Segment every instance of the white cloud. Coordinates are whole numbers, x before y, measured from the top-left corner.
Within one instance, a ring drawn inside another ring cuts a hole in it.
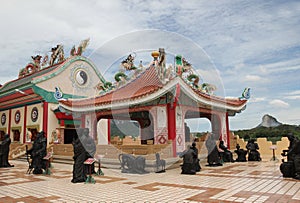
[[[261,65],[259,65],[259,70],[261,70],[261,73],[267,74],[278,73],[282,74],[283,72],[300,70],[300,58],[295,58],[297,59],[292,59],[284,60],[277,62],[273,63],[269,63]]]
[[[257,75],[246,75],[245,77],[245,81],[255,82],[260,81],[262,81],[264,79]]]
[[[300,90],[297,90],[287,93],[287,95],[300,95]]]
[[[300,100],[300,95],[293,95],[291,96],[287,96],[284,98],[289,99],[296,100]]]
[[[283,98],[289,99],[296,100],[300,99],[300,90],[297,90],[287,93],[285,97]]]
[[[279,108],[288,108],[290,105],[288,103],[278,99],[276,99],[271,101],[268,103],[274,107]]]
[[[264,97],[258,97],[256,98],[251,98],[249,101],[253,103],[256,103],[261,102],[266,100],[266,98]]]

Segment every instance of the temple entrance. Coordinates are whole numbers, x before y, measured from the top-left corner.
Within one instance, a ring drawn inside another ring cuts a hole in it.
[[[137,121],[129,120],[122,120],[112,119],[110,122],[110,132],[112,136],[117,136],[121,138],[123,138],[126,136],[131,136],[132,138],[136,138],[140,136],[140,126],[138,122]]]
[[[16,142],[20,142],[20,130],[18,129],[14,129],[16,130],[12,130],[13,134],[13,141]]]
[[[36,138],[38,133],[38,129],[36,128],[28,128],[28,133],[26,135],[26,140],[24,141],[29,142],[34,141]]]
[[[2,138],[3,138],[5,134],[5,130],[0,130],[0,140],[2,140]]]
[[[188,142],[192,142],[195,140],[193,139],[200,140],[205,140],[205,138],[206,134],[212,131],[211,125],[210,121],[206,118],[193,118],[189,119],[185,119],[185,139],[186,143]]]
[[[148,111],[144,111],[146,112],[137,112],[136,116],[138,117],[138,121],[141,127],[141,144],[154,144],[154,128],[153,119],[151,115]]]
[[[207,133],[211,132],[213,131],[212,126],[211,115],[203,113],[192,111],[187,111],[185,115],[185,139],[186,143],[191,142],[195,141],[193,140],[200,141],[204,141],[206,137]]]
[[[78,134],[77,133],[77,130],[75,129],[64,129],[64,144],[71,144],[73,140],[74,135]]]
[[[148,111],[143,111],[141,112],[135,112],[113,115],[109,115],[101,117],[98,121],[98,133],[102,134],[97,137],[103,137],[103,133],[101,129],[101,120],[109,119],[109,126],[110,132],[108,136],[110,135],[110,140],[117,140],[124,139],[128,140],[129,138],[140,143],[137,144],[154,144],[154,128],[153,119],[151,115]],[[104,141],[105,143],[105,138]],[[98,141],[101,142],[103,141]]]

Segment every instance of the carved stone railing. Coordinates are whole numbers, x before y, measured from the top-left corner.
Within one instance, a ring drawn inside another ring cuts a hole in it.
[[[9,159],[16,159],[20,157],[25,155],[26,153],[26,145],[30,145],[29,148],[31,147],[31,144],[23,144],[11,150],[10,151],[9,155]]]
[[[25,144],[21,144],[20,146],[14,147],[11,151],[10,149],[9,155],[9,159],[16,159],[25,155],[26,153],[26,144],[28,147],[28,149],[30,149],[32,145],[31,143],[27,143]],[[53,154],[53,144],[50,144],[47,148],[48,153],[50,150]]]

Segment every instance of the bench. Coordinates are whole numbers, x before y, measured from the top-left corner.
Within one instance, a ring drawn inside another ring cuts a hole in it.
[[[44,159],[43,160],[47,161],[46,162],[45,174],[48,175],[52,174],[51,173],[50,169],[51,165],[51,160],[53,156],[53,152],[48,152],[46,156],[42,158]]]
[[[86,183],[91,183],[95,184],[95,181],[93,177],[92,176],[92,166],[95,161],[95,159],[93,158],[88,158],[85,162],[84,160],[84,164],[87,165],[88,165],[89,171],[88,177],[87,178],[85,182]]]

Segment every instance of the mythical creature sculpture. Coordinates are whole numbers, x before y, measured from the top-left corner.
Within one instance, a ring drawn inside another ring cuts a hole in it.
[[[114,77],[116,82],[116,85],[114,86],[119,87],[125,84],[127,80],[128,76],[123,72],[120,72],[116,73]]]
[[[29,63],[30,64],[26,65],[26,67],[21,69],[19,72],[19,78],[22,77],[24,77],[26,75],[31,74],[40,70],[41,68],[41,60],[42,56],[38,55],[35,56],[31,56],[31,57],[33,61]]]
[[[195,89],[198,89],[199,88],[199,84],[198,84],[200,79],[198,75],[194,74],[190,74],[187,78],[187,79]]]
[[[156,171],[157,173],[161,172],[165,172],[166,162],[165,160],[160,158],[160,154],[158,153],[155,154],[156,158]],[[161,167],[161,170],[158,169]]]
[[[104,82],[99,82],[94,88],[98,90],[99,91],[99,95],[100,94],[104,93],[113,89],[114,87],[111,82],[107,82],[103,83]]]
[[[135,70],[136,68],[134,65],[134,61],[135,57],[131,54],[129,54],[127,58],[121,62],[122,67],[126,70]]]
[[[121,172],[123,173],[127,173],[142,174],[147,173],[149,172],[145,171],[145,158],[141,156],[138,156],[136,157],[130,154],[121,154],[119,155],[119,159],[121,166]]]
[[[82,55],[82,54],[85,50],[89,43],[89,39],[90,41],[89,37],[88,39],[86,39],[82,41],[81,42],[76,51],[75,45],[73,46],[70,52],[70,54],[71,56],[80,55],[78,56]]]
[[[64,56],[63,45],[57,45],[57,46],[52,48],[51,51],[52,52],[51,57],[49,63],[50,66],[54,65],[56,62],[57,59],[57,63],[58,63],[64,60]]]

